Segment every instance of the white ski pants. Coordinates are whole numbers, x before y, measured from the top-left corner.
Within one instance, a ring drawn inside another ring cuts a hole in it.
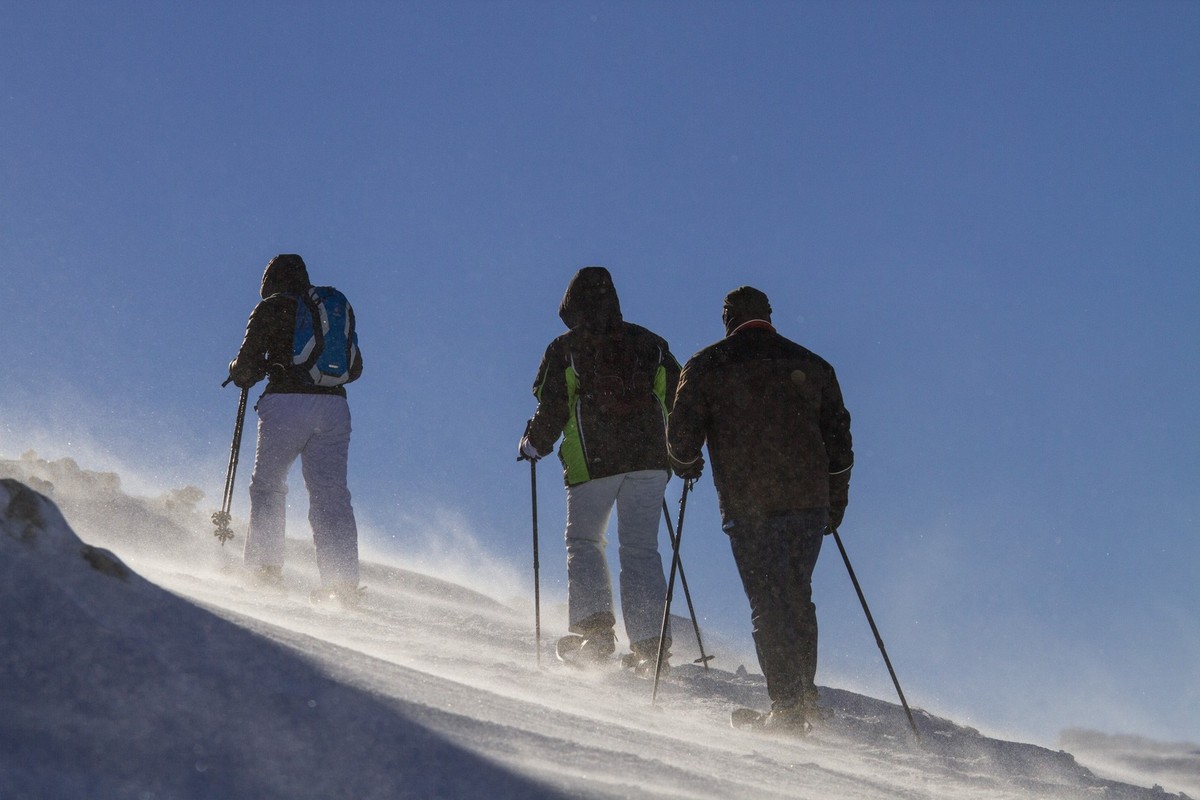
[[[572,628],[596,615],[613,615],[612,584],[606,556],[607,530],[614,502],[617,509],[620,570],[620,596],[623,619],[630,644],[659,639],[666,589],[662,561],[658,549],[659,516],[662,512],[663,493],[670,476],[666,470],[643,470],[595,479],[567,488],[567,516],[565,536],[567,554],[569,621]]]
[[[250,525],[243,558],[250,567],[279,566],[284,565],[287,474],[297,458],[301,459],[303,477],[309,494],[309,515],[322,585],[358,585],[359,570],[356,522],[347,485],[348,452],[352,422],[346,398],[336,395],[276,393],[262,396],[256,407],[259,418],[255,463],[250,485],[251,506]]]

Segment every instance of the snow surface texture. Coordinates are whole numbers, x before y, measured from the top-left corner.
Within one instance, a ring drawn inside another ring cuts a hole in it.
[[[993,739],[916,709],[921,741],[912,736],[901,708],[892,703],[822,686],[821,701],[834,715],[803,741],[730,730],[727,715],[734,705],[767,706],[762,678],[730,664],[704,673],[683,646],[653,708],[648,683],[616,670],[583,671],[558,664],[550,654],[536,665],[531,606],[513,608],[461,584],[383,564],[364,564],[365,597],[359,610],[345,611],[309,604],[316,577],[310,545],[292,541],[283,589],[258,589],[242,573],[237,544],[218,546],[194,488],[144,500],[124,494],[117,475],[86,472],[68,460],[46,462],[29,453],[17,461],[0,461],[0,590],[0,798],[492,798],[983,798],[1165,798],[1172,792],[1200,795],[1200,748],[1070,730],[1063,741],[1092,760],[1087,768],[1066,752]],[[543,646],[548,655],[562,623],[543,615]],[[81,541],[54,502],[88,541]]]

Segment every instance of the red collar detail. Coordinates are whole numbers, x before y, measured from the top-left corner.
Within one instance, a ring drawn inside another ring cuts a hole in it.
[[[727,335],[731,336],[744,330],[760,329],[776,331],[772,324],[765,320],[757,319],[752,319],[740,325]]]

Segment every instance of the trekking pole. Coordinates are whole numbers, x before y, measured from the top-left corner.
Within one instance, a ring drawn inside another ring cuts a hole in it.
[[[532,524],[533,559],[535,605],[535,638],[537,654],[537,664],[540,669],[542,665],[541,651],[540,598],[538,523],[538,510],[536,472],[536,461],[530,458],[531,478]]]
[[[693,481],[688,478],[684,483],[679,503],[680,507],[676,532],[673,543],[673,554],[670,575],[668,582],[658,648],[652,695],[652,706],[656,701],[664,655],[666,634],[668,626],[676,572],[680,564],[679,555],[687,496],[692,489]]]
[[[697,641],[700,657],[692,662],[702,664],[705,671],[709,671],[708,662],[715,656],[706,655],[703,646],[700,629],[683,568],[681,557],[679,563],[679,578],[687,603]],[[673,547],[675,547],[676,535],[672,525],[665,497],[662,505],[664,517]]]
[[[878,629],[872,615],[841,538],[835,527],[832,534],[838,547],[877,643],[902,705],[915,736],[920,741],[921,737],[912,713],[908,705]]]
[[[234,488],[235,477],[240,453],[242,434],[247,403],[249,388],[242,388],[231,446],[222,506],[220,511],[213,514],[211,518],[216,528],[214,535],[220,542],[222,546],[235,535],[229,526],[232,520],[230,512]],[[230,378],[223,383],[222,388],[233,379]]]

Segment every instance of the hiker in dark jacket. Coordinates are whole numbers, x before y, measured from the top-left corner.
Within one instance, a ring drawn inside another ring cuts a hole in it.
[[[756,649],[772,703],[768,726],[797,731],[805,728],[805,708],[816,704],[817,622],[810,584],[824,534],[839,527],[847,504],[850,473],[853,462],[850,421],[833,368],[820,357],[775,332],[767,295],[751,287],[742,287],[727,295],[722,313],[727,337],[695,354],[684,366],[669,423],[668,438],[673,468],[681,478],[697,480],[705,464],[700,450],[706,442],[723,522],[750,605]]]
[[[615,649],[612,585],[606,557],[606,533],[612,509],[616,504],[619,546],[621,606],[636,668],[653,672],[665,598],[665,581],[658,545],[658,520],[670,469],[665,440],[666,418],[673,400],[680,367],[664,339],[645,328],[624,321],[610,274],[604,267],[584,267],[572,278],[558,312],[569,331],[552,341],[546,350],[532,388],[539,404],[520,445],[521,457],[535,460],[551,452],[560,435],[564,437],[559,453],[567,489],[566,543],[568,558],[569,631],[584,637],[580,654],[589,659],[606,659]]]
[[[348,448],[352,430],[345,386],[316,386],[292,360],[298,300],[311,286],[305,263],[298,254],[280,254],[270,261],[263,275],[260,301],[250,316],[241,348],[229,367],[230,377],[239,388],[249,388],[267,376],[266,389],[255,407],[259,417],[255,464],[250,486],[251,504],[250,525],[243,557],[262,584],[280,585],[284,562],[287,477],[292,464],[300,457],[309,497],[309,520],[312,529],[322,587],[313,597],[353,604],[358,598],[359,570],[356,523],[347,484]],[[356,345],[347,382],[358,379],[363,369],[361,354]]]

